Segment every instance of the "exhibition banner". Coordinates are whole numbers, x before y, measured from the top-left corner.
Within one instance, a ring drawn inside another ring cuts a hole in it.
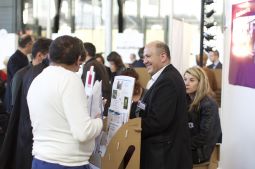
[[[255,88],[255,1],[249,1],[233,5],[232,8],[232,18],[231,35],[230,60],[229,79],[229,83],[234,85],[238,85],[248,87]]]

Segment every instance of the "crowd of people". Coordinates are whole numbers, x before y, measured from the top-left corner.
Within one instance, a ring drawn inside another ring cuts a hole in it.
[[[121,75],[135,77],[135,83],[130,114],[130,118],[142,117],[140,169],[191,169],[194,164],[199,164],[209,160],[216,143],[221,142],[221,128],[217,102],[214,98],[213,87],[204,68],[197,66],[187,69],[183,77],[171,63],[170,49],[167,44],[159,41],[153,41],[138,50],[139,60],[134,60],[128,67],[123,63],[121,55],[113,50],[106,58],[110,66],[104,65],[104,58],[101,54],[97,54],[95,45],[89,42],[83,42],[78,38],[66,35],[58,37],[54,40],[43,38],[35,39],[30,35],[24,35],[19,38],[17,51],[11,56],[7,65],[7,85],[4,100],[4,112],[9,115],[9,121],[0,153],[0,169],[62,169],[66,168],[81,169],[90,169],[89,160],[95,144],[95,139],[100,133],[103,127],[103,122],[99,111],[96,118],[91,118],[87,107],[87,97],[84,90],[87,73],[93,65],[95,73],[95,80],[102,81],[102,96],[106,100],[103,115],[106,116],[111,99],[111,88],[115,76]],[[133,69],[137,67],[144,67],[151,76],[146,88],[141,86],[138,73]],[[221,68],[220,60],[215,60],[208,68]],[[218,52],[210,53],[210,57],[214,59],[219,56]],[[76,73],[82,65],[82,72],[81,78]],[[28,62],[28,55],[32,52],[32,61]]]

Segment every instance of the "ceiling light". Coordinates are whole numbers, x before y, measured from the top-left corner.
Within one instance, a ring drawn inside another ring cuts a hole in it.
[[[214,22],[211,22],[213,23],[207,23],[204,25],[207,29],[211,28],[211,27],[216,25],[218,23]]]
[[[214,0],[205,0],[205,4],[207,5],[211,5],[210,4],[214,3]]]
[[[214,39],[216,39],[216,36],[215,35],[211,35],[206,33],[204,33],[204,38],[208,41]]]
[[[212,16],[215,12],[216,12],[213,8],[210,12],[206,13],[206,17],[208,18]]]

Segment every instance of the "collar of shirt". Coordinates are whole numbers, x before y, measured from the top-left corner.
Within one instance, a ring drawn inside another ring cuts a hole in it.
[[[213,68],[216,68],[219,62],[219,61],[220,60],[216,61],[212,64],[214,64]]]
[[[147,84],[146,89],[149,89],[154,83],[158,78],[162,72],[165,68],[167,66],[169,65],[167,65],[163,67],[157,72],[153,75]]]

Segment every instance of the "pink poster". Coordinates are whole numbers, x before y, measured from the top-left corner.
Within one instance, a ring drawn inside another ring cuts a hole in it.
[[[232,24],[231,29],[232,37],[231,35],[230,60],[229,83],[237,86],[238,85],[248,87],[255,88],[255,0],[252,1],[249,1],[238,4],[232,5]]]

